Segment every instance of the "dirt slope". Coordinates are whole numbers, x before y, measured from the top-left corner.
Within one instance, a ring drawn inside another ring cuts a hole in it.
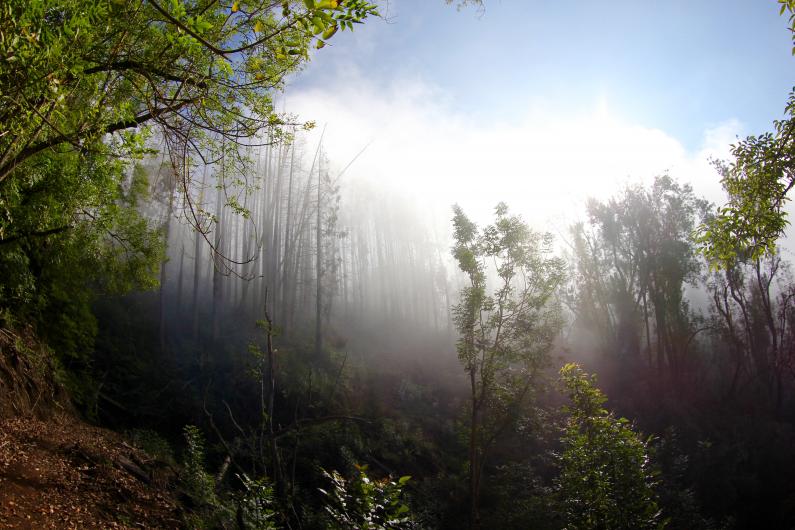
[[[182,528],[180,514],[173,490],[173,472],[124,442],[116,433],[90,426],[69,415],[64,415],[43,421],[28,416],[0,420],[0,529],[165,529]]]

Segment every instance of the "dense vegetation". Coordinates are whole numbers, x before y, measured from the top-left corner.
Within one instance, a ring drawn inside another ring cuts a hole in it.
[[[309,145],[307,124],[275,111],[273,99],[285,79],[337,33],[378,15],[377,7],[361,0],[240,1],[11,0],[0,9],[0,329],[31,329],[48,346],[56,373],[85,418],[125,431],[148,451],[180,462],[186,526],[198,528],[783,528],[795,525],[795,370],[795,282],[775,243],[787,224],[782,207],[793,184],[793,102],[772,133],[739,141],[730,160],[715,164],[731,201],[718,210],[670,175],[621,190],[610,200],[588,202],[587,221],[571,227],[566,256],[557,255],[552,237],[535,231],[500,203],[493,223],[480,229],[457,205],[452,211],[452,242],[433,234],[410,204],[363,185],[343,186],[321,143]],[[795,2],[780,1],[782,12],[795,13]]]

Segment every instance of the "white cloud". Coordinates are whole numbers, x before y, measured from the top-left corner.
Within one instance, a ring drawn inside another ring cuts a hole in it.
[[[690,154],[679,141],[662,131],[623,121],[611,115],[608,101],[602,101],[587,115],[552,115],[537,103],[517,110],[517,119],[509,124],[476,122],[471,116],[450,110],[450,96],[417,78],[396,79],[387,85],[370,80],[352,67],[340,71],[336,80],[321,88],[295,90],[290,93],[289,110],[320,125],[327,124],[324,145],[335,164],[342,168],[369,142],[373,142],[345,175],[347,180],[364,179],[409,195],[441,219],[448,219],[451,205],[459,202],[477,221],[489,221],[494,204],[503,200],[538,228],[559,231],[582,215],[587,197],[606,199],[628,182],[647,183],[666,170],[679,181],[692,183],[697,193],[717,203],[723,199],[718,178],[708,158],[727,158],[729,145],[741,131],[739,122],[728,121],[704,132],[703,148]]]

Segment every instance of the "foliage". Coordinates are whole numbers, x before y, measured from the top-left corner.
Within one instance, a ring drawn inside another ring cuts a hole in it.
[[[595,377],[586,375],[576,364],[567,364],[560,371],[561,379],[572,402],[567,409],[569,416],[562,440],[564,448],[560,461],[561,469],[558,485],[567,529],[586,529],[659,528],[663,526],[653,489],[654,475],[648,457],[647,442],[642,441],[624,418],[617,419],[603,407],[606,397],[595,385]]]
[[[484,9],[483,0],[444,0],[448,5],[455,3],[459,10],[467,6],[475,6],[481,11]]]
[[[500,203],[496,208],[496,222],[480,231],[458,206],[454,207],[454,245],[452,252],[469,283],[460,293],[460,301],[453,309],[454,321],[461,336],[457,344],[458,357],[469,377],[471,407],[469,452],[470,492],[472,507],[471,524],[478,526],[478,498],[485,457],[490,447],[501,433],[513,424],[530,394],[533,377],[545,358],[562,326],[561,312],[553,296],[565,277],[563,260],[550,256],[552,236],[535,233],[519,216],[510,215],[506,204]],[[488,294],[489,264],[494,266],[496,286],[492,294]]]
[[[273,111],[272,91],[281,87],[285,75],[299,68],[310,57],[310,46],[319,48],[339,30],[349,30],[377,12],[375,6],[362,0],[316,0],[275,2],[260,0],[236,0],[225,3],[207,0],[115,1],[62,0],[56,4],[43,0],[13,0],[0,9],[0,58],[0,92],[4,135],[0,139],[0,185],[32,156],[50,149],[94,149],[107,133],[118,133],[151,123],[188,141],[191,150],[211,149],[219,135],[235,143],[255,136],[260,130],[284,123]],[[118,152],[129,152],[129,146],[118,145]],[[135,139],[135,135],[122,134],[121,139]]]
[[[714,268],[727,268],[736,259],[755,259],[775,252],[776,242],[783,234],[789,223],[784,207],[789,200],[788,194],[795,183],[795,92],[791,92],[785,108],[786,119],[773,122],[774,131],[755,136],[749,136],[731,147],[733,160],[729,163],[717,161],[715,165],[729,200],[718,211],[717,215],[700,228],[699,237],[703,252]],[[795,40],[795,3],[791,0],[778,0],[781,14],[789,13],[790,30]]]
[[[205,469],[205,445],[204,438],[197,426],[187,425],[184,429],[184,435],[186,447],[183,463],[183,470],[184,474],[182,481],[186,491],[196,505],[200,507],[208,506],[213,507],[219,504],[215,491],[215,482],[213,478]]]
[[[687,349],[694,320],[684,295],[685,284],[697,284],[701,264],[691,235],[698,221],[706,214],[707,202],[695,196],[691,186],[679,183],[666,174],[655,178],[649,187],[630,186],[606,202],[591,200],[588,204],[589,223],[573,226],[574,273],[570,304],[575,314],[577,327],[597,335],[602,353],[620,359],[625,367],[631,362],[639,362],[644,349],[648,364],[656,363],[660,371],[666,368],[673,376],[682,373],[689,361]]]
[[[787,104],[788,119],[774,122],[775,133],[765,133],[759,136],[750,136],[732,146],[732,162],[714,161],[715,166],[728,197],[728,203],[719,208],[717,214],[706,222],[701,228],[698,237],[704,252],[714,268],[727,268],[734,260],[755,259],[775,252],[776,242],[789,224],[784,207],[789,200],[788,193],[795,183],[795,142],[793,135],[795,124],[795,92]]]
[[[273,508],[274,504],[273,489],[269,481],[265,478],[253,479],[244,474],[238,476],[243,486],[243,491],[239,498],[238,523],[242,523],[242,528],[253,530],[269,530],[278,528],[273,521],[277,515]]]
[[[282,86],[284,76],[309,60],[311,44],[320,47],[339,30],[349,30],[378,11],[364,0],[295,2],[175,0],[162,4],[158,1],[14,0],[0,7],[0,257],[2,304],[28,303],[35,297],[69,305],[74,285],[44,287],[40,272],[77,278],[75,283],[101,280],[115,289],[153,286],[155,264],[163,257],[157,233],[136,211],[140,197],[147,186],[139,171],[127,178],[130,163],[147,153],[146,142],[154,125],[171,153],[172,171],[186,179],[180,187],[190,199],[190,157],[209,162],[266,129],[278,136],[285,119],[273,111],[272,92]],[[63,321],[65,329],[91,327],[82,299],[76,315]],[[65,347],[69,351],[84,350],[87,341],[77,336]],[[199,227],[203,220],[198,212],[189,218]],[[70,314],[57,309],[53,315]]]
[[[195,158],[207,164],[237,151],[240,143],[262,143],[257,138],[266,128],[271,138],[289,136],[281,129],[290,119],[275,113],[271,94],[283,86],[284,77],[309,60],[311,47],[320,48],[339,30],[348,30],[377,13],[375,6],[363,0],[270,1],[161,0],[13,0],[0,6],[0,223],[0,306],[25,311],[24,317],[49,324],[41,332],[60,355],[78,394],[93,394],[81,384],[97,327],[90,308],[96,288],[112,293],[154,287],[163,251],[160,232],[138,212],[149,186],[144,172],[131,169],[133,162],[150,152],[146,144],[153,131],[168,150],[172,173],[183,179],[180,187],[188,204],[192,203],[190,172]],[[206,229],[207,222],[200,209],[191,208],[190,223]],[[245,157],[230,156],[224,168],[245,168]]]
[[[689,481],[687,476],[692,467],[690,456],[682,450],[680,436],[676,428],[669,427],[662,435],[652,441],[655,461],[660,467],[659,481],[655,488],[659,495],[659,503],[669,522],[669,526],[673,528],[705,529],[726,528],[726,526],[718,526],[712,521],[704,517],[694,487]]]
[[[721,385],[726,396],[733,396],[742,388],[755,392],[758,404],[767,402],[779,410],[783,404],[787,379],[793,363],[793,338],[795,331],[795,288],[789,266],[777,252],[754,260],[736,261],[722,270],[713,272],[705,284],[711,298],[710,333],[725,351],[724,357],[716,368],[723,371]]]
[[[468,219],[459,207],[454,208],[455,244],[453,254],[470,284],[460,292],[461,301],[453,310],[456,326],[462,335],[457,346],[459,359],[474,382],[472,398],[477,402],[497,406],[498,402],[508,406],[517,397],[516,390],[523,388],[528,376],[542,362],[562,324],[559,308],[554,302],[553,296],[564,277],[563,261],[550,255],[552,236],[533,232],[519,216],[509,215],[506,205],[501,204],[496,208],[497,222],[479,232],[477,226]],[[487,265],[492,262],[496,264],[497,286],[491,295],[487,294]]]
[[[347,480],[335,470],[329,473],[324,470],[323,474],[331,483],[331,490],[320,489],[328,501],[325,508],[333,524],[330,528],[349,529],[354,528],[364,530],[408,529],[416,527],[412,520],[409,508],[402,500],[402,489],[411,478],[405,475],[396,481],[389,479],[377,480],[369,479],[366,466],[356,466],[357,474],[352,478]]]
[[[543,475],[537,468],[528,462],[515,461],[505,463],[496,467],[495,472],[490,481],[492,487],[485,494],[491,497],[491,506],[486,505],[483,509],[484,528],[516,529],[557,530],[561,529],[561,520],[555,501],[555,491],[547,476]],[[546,456],[547,451],[538,451]],[[531,452],[538,449],[534,447]]]
[[[155,431],[146,429],[133,429],[125,434],[131,443],[143,451],[149,456],[166,463],[172,464],[175,462],[172,448],[168,441]]]
[[[0,187],[0,306],[13,309],[19,317],[37,325],[39,335],[52,346],[75,398],[91,408],[93,390],[84,372],[97,330],[97,325],[91,307],[97,294],[121,293],[134,288],[145,289],[154,286],[164,250],[159,231],[137,211],[137,204],[146,198],[145,187],[139,183],[146,178],[139,170],[128,176],[124,162],[96,154],[71,152],[60,154],[47,152],[39,155]]]
[[[183,474],[182,483],[194,507],[186,521],[191,528],[227,528],[235,520],[237,527],[246,530],[266,530],[278,528],[274,521],[278,515],[272,487],[269,480],[265,477],[253,479],[244,473],[237,475],[242,490],[232,495],[219,496],[216,492],[217,487],[216,479],[205,470],[205,447],[203,435],[197,427],[189,425],[184,428],[186,447],[183,463]]]
[[[243,144],[261,144],[260,135],[266,131],[270,139],[289,136],[284,127],[292,119],[274,112],[273,92],[282,88],[286,75],[299,69],[310,57],[311,48],[322,48],[337,31],[351,30],[353,26],[378,13],[375,6],[363,0],[315,0],[274,2],[263,0],[173,0],[166,2],[151,0],[62,0],[55,4],[46,0],[13,0],[0,9],[0,125],[0,192],[23,178],[41,155],[96,154],[99,159],[120,160],[138,157],[149,131],[157,131],[168,151],[173,171],[183,180],[179,188],[189,203],[193,203],[191,173],[195,159],[209,165],[225,158],[219,174],[223,179],[248,165],[237,149]],[[189,221],[204,231],[213,220],[198,208],[190,208]],[[49,177],[60,188],[70,192],[73,185],[56,172]],[[0,226],[0,242],[8,238]]]

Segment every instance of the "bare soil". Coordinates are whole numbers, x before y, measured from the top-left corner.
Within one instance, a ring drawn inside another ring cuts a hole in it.
[[[31,417],[0,419],[0,529],[183,529],[181,514],[174,490],[174,472],[128,444],[116,433],[88,425],[70,415],[60,415],[44,421]]]

